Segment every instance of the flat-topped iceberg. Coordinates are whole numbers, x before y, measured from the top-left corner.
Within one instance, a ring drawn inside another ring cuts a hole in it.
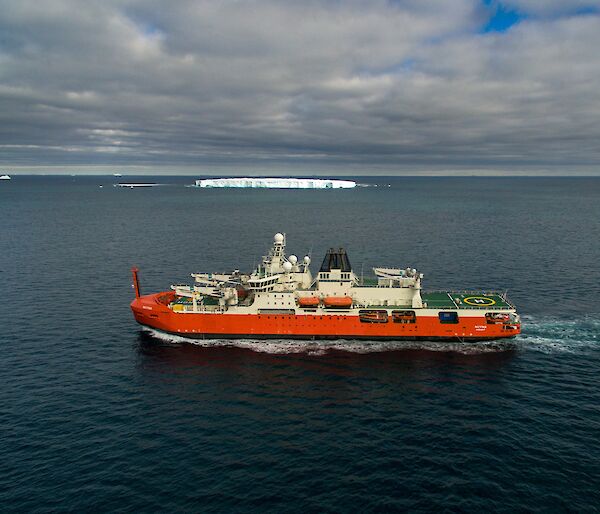
[[[322,189],[353,188],[356,186],[356,182],[348,180],[324,179],[290,178],[261,178],[253,177],[251,178],[229,178],[207,179],[200,179],[195,181],[196,186],[207,188],[263,188],[286,189]]]

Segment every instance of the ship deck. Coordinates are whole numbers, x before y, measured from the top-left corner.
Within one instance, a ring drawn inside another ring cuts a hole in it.
[[[427,308],[440,309],[488,309],[492,308],[499,309],[510,309],[514,308],[500,293],[492,292],[482,292],[474,291],[464,292],[442,291],[436,291],[434,292],[422,292],[421,295],[423,301]]]
[[[424,307],[432,309],[512,309],[515,307],[499,293],[495,292],[470,291],[466,292],[440,291],[433,291],[431,292],[421,292]],[[174,305],[192,306],[192,299],[188,297],[180,297],[173,302]],[[203,304],[206,306],[215,306],[219,304],[218,299],[205,296]],[[244,306],[244,301],[239,304]]]

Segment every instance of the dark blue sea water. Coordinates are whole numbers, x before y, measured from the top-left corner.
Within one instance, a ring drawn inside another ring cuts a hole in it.
[[[0,322],[0,503],[2,511],[322,512],[421,511],[506,512],[597,511],[600,504],[600,178],[380,178],[360,180],[383,185],[346,191],[203,190],[183,187],[191,178],[152,178],[168,185],[149,189],[113,189],[113,177],[16,177],[0,186]],[[415,266],[425,273],[425,288],[506,288],[524,317],[524,333],[513,342],[472,344],[268,341],[213,341],[196,344],[146,331],[134,323],[128,305],[132,297],[130,267],[139,265],[143,291],[152,292],[189,279],[189,272],[253,268],[277,231],[288,233],[288,250],[301,256],[311,249],[315,268],[329,245],[345,245],[356,272],[377,265]]]

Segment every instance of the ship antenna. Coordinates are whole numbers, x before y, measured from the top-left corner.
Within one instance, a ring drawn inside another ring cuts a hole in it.
[[[361,285],[364,286],[364,263],[361,263]]]

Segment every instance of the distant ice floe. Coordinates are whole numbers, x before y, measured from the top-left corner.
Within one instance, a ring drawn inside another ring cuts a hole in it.
[[[289,178],[261,178],[253,177],[251,178],[232,178],[202,179],[194,181],[197,187],[210,188],[261,188],[284,189],[344,189],[356,187],[356,182],[349,180],[323,179]]]

